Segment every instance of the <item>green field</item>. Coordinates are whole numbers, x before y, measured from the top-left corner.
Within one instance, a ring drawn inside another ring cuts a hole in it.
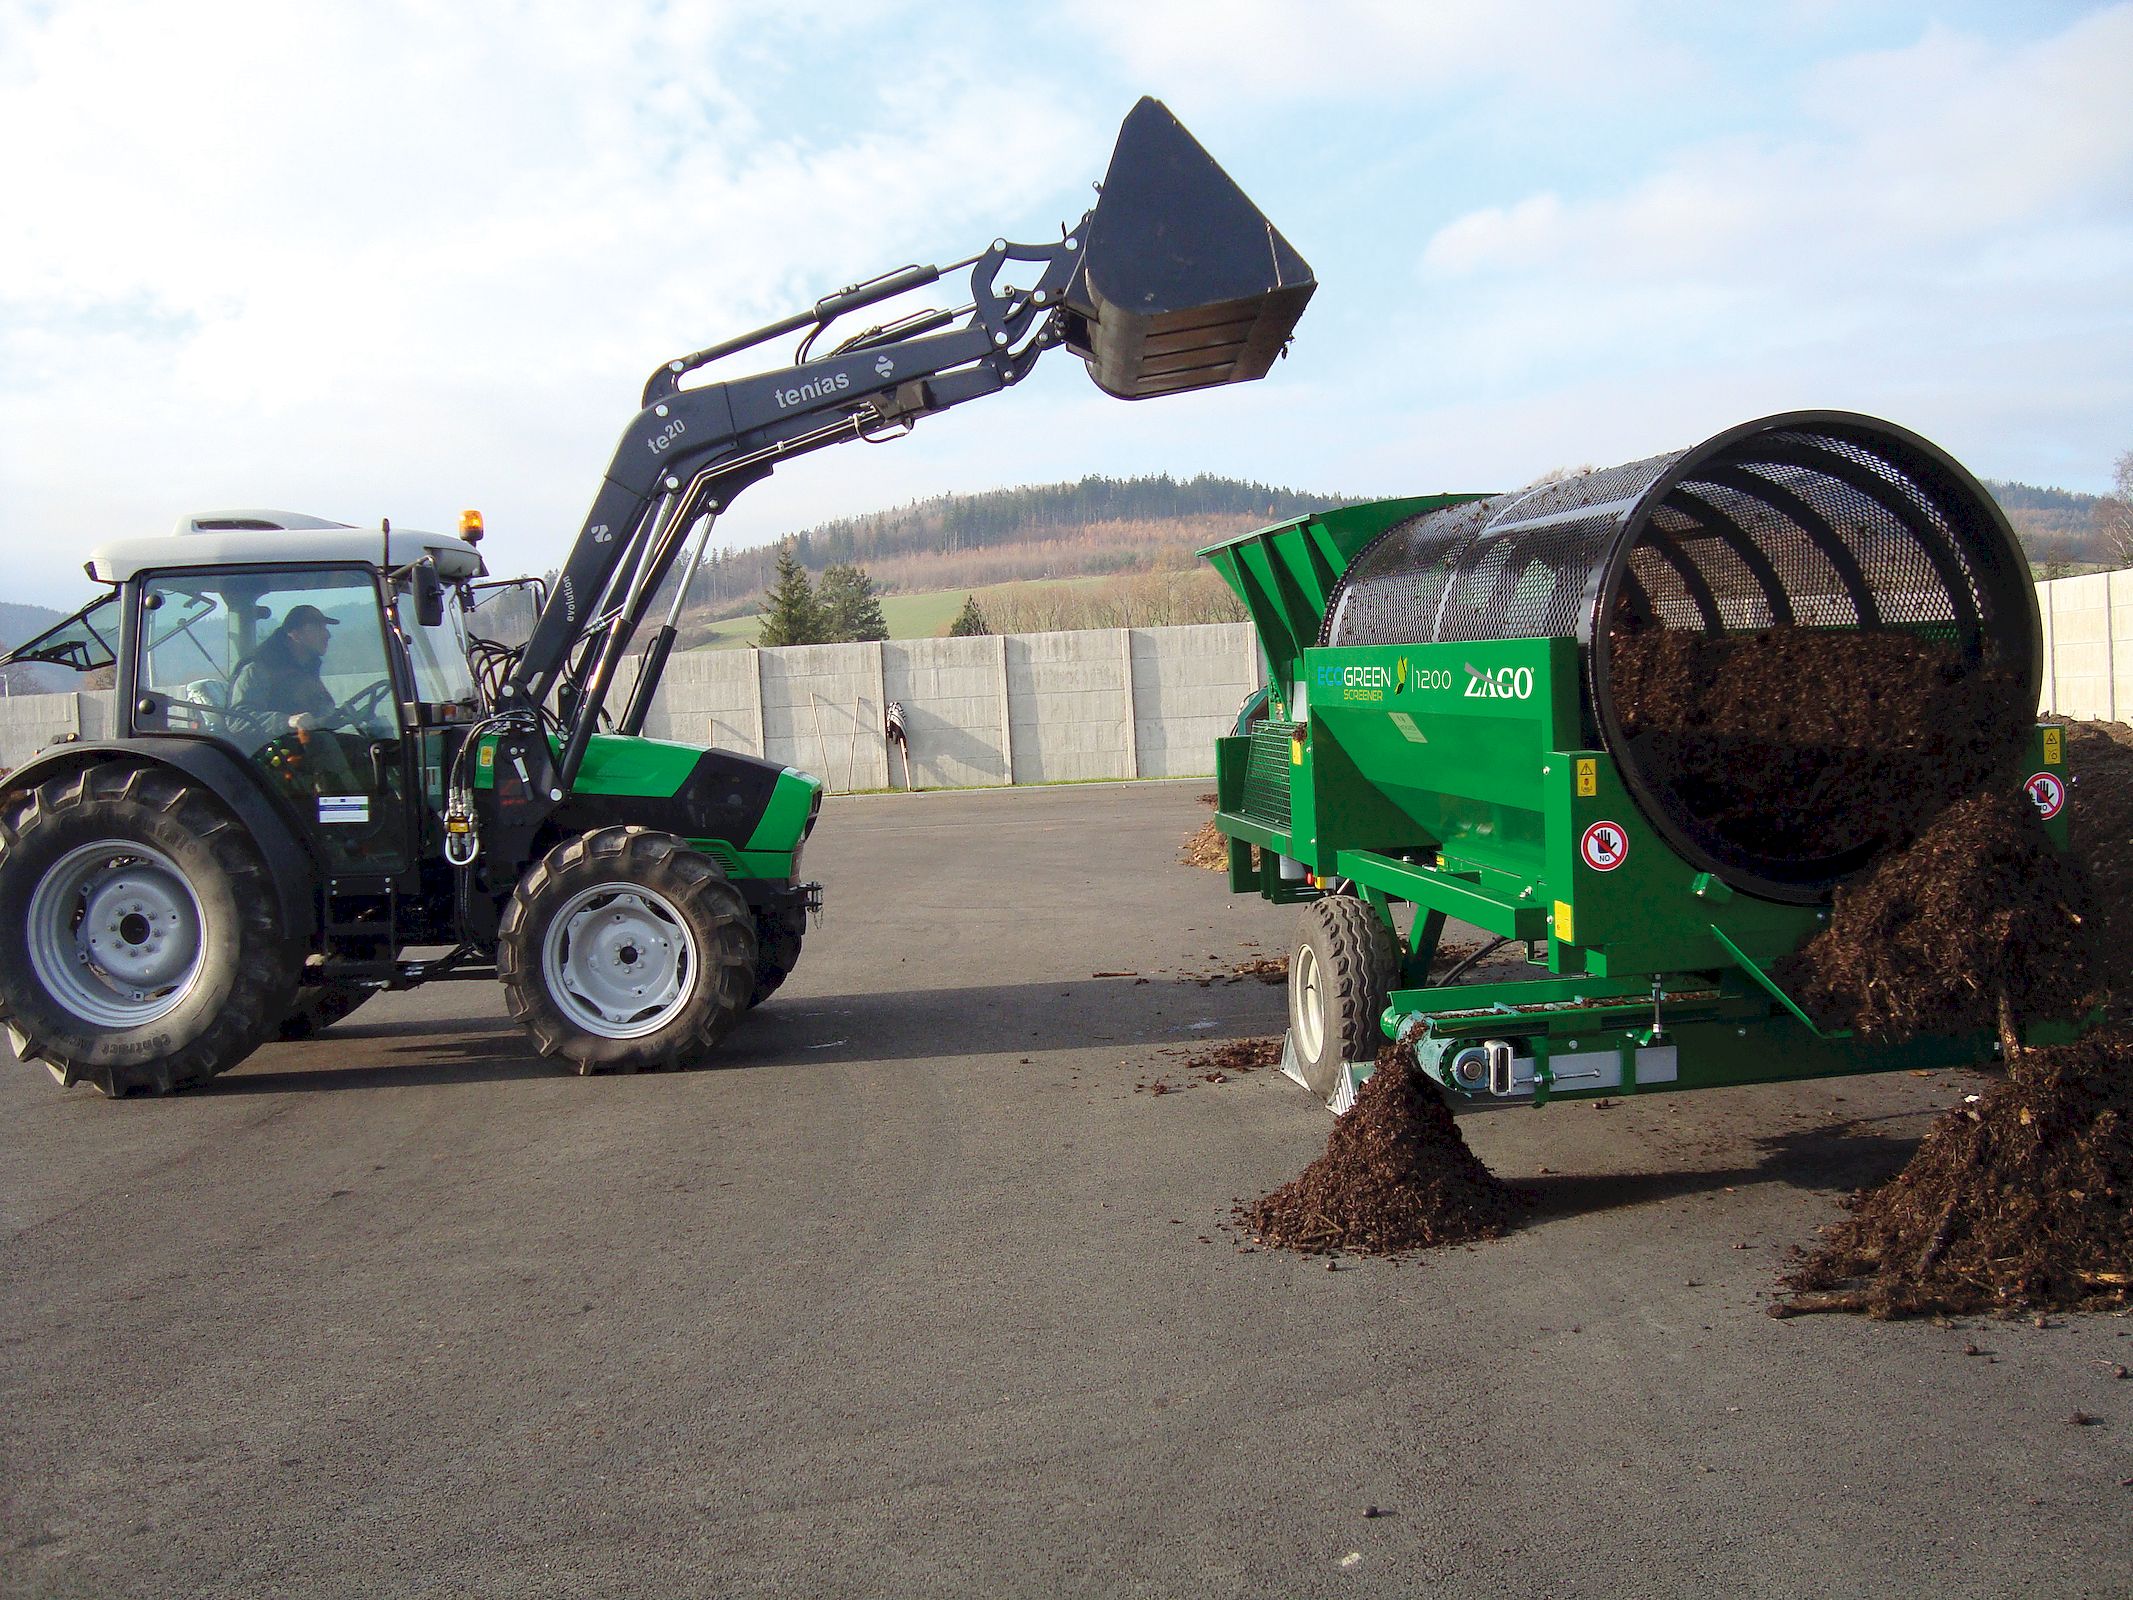
[[[990,596],[1033,589],[1100,584],[1110,580],[1102,577],[1080,577],[949,590],[913,595],[892,595],[881,597],[882,612],[892,639],[911,639],[943,636],[961,609],[967,596],[975,595],[982,610]],[[709,639],[691,648],[715,649],[744,648],[754,644],[761,625],[760,613],[724,620],[711,625]]]

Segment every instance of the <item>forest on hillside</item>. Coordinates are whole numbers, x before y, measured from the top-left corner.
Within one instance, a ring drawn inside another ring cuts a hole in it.
[[[1122,479],[1092,476],[1073,482],[938,496],[883,511],[831,521],[790,535],[789,545],[802,568],[815,576],[833,564],[860,565],[885,594],[916,594],[1030,581],[1188,572],[1198,568],[1197,549],[1242,530],[1317,509],[1356,503],[1356,497],[1310,493],[1206,474],[1182,479],[1160,476]],[[2102,527],[2111,501],[2075,491],[1988,479],[1984,485],[2005,509],[2039,578],[2118,563]],[[754,613],[774,578],[779,544],[711,553],[694,582],[689,617],[700,628],[716,620]]]
[[[1024,580],[1111,575],[1190,568],[1199,546],[1246,529],[1317,509],[1355,503],[1354,497],[1318,494],[1205,474],[1181,480],[1165,475],[1121,479],[1094,475],[1072,482],[932,497],[892,509],[828,522],[790,535],[789,546],[802,567],[814,575],[833,564],[860,564],[886,593],[915,593]],[[711,553],[693,584],[691,613],[713,620],[753,612],[774,579],[779,545]]]

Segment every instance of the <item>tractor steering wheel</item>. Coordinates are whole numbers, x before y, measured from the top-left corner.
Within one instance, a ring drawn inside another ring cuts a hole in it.
[[[325,729],[359,725],[379,710],[381,706],[389,702],[393,694],[393,686],[389,680],[380,680],[358,691],[319,719],[318,728]]]

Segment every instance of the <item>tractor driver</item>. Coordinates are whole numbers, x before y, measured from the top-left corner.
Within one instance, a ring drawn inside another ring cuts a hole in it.
[[[231,722],[254,731],[261,742],[256,753],[287,780],[320,793],[358,793],[363,791],[337,734],[325,730],[339,704],[322,680],[320,668],[338,621],[311,604],[292,605],[280,625],[241,664],[231,683]]]
[[[309,603],[292,606],[280,625],[241,665],[231,685],[231,705],[246,721],[276,735],[286,728],[304,733],[320,727],[338,704],[321,679],[321,663],[329,647],[336,621]]]

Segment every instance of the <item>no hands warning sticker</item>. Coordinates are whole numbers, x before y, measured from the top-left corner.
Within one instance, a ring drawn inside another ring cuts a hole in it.
[[[1597,871],[1611,871],[1620,866],[1627,857],[1628,842],[1625,830],[1620,825],[1610,821],[1600,821],[1589,826],[1582,835],[1580,849],[1585,865]]]
[[[2065,802],[2065,788],[2063,780],[2055,774],[2045,770],[2034,774],[2026,781],[2025,788],[2044,821],[2058,816]]]

